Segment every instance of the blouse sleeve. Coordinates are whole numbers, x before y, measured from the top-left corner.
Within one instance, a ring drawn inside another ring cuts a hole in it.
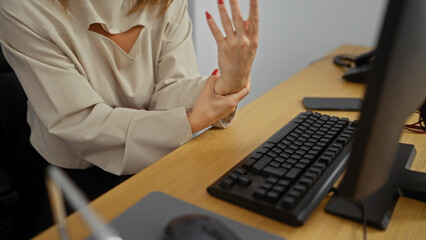
[[[187,8],[187,0],[181,1],[173,1],[172,4],[181,4],[176,9],[176,13],[170,13],[171,19],[164,32],[162,41],[163,43],[159,60],[157,66],[157,77],[156,81],[155,92],[151,100],[150,109],[170,109],[184,106],[186,111],[190,111],[199,93],[203,87],[207,78],[206,76],[200,76],[199,70],[192,39],[192,25]],[[235,112],[214,124],[213,126],[223,128],[227,127],[234,118]]]
[[[81,158],[107,171],[118,175],[136,173],[162,157],[187,141],[191,138],[191,130],[186,117],[186,113],[184,107],[167,110],[158,110],[148,111],[109,106],[91,86],[85,77],[78,70],[71,60],[51,39],[51,34],[44,28],[37,27],[45,25],[41,22],[35,23],[26,18],[26,16],[0,4],[0,40],[5,56],[17,75],[29,99],[29,103],[45,129],[51,134],[60,139]],[[186,74],[185,70],[181,70],[171,76],[179,76]],[[197,87],[198,81],[183,88]]]

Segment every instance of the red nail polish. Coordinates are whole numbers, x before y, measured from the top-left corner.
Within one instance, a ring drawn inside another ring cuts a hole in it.
[[[211,16],[206,10],[205,14],[206,12],[206,18],[209,19],[211,18]]]
[[[218,0],[219,5],[220,4],[223,4],[225,2],[222,0]]]
[[[218,69],[215,69],[212,74],[213,75],[218,75],[219,71]]]

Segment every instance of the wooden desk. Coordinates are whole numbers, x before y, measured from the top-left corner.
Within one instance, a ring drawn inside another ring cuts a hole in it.
[[[303,227],[292,227],[231,204],[213,197],[205,189],[299,113],[304,111],[301,100],[306,96],[363,97],[365,88],[362,84],[348,83],[340,78],[344,71],[333,65],[331,57],[314,63],[238,111],[235,121],[227,130],[209,130],[186,144],[91,203],[108,221],[117,216],[152,191],[161,191],[178,198],[241,222],[290,239],[362,239],[362,225],[325,213],[324,209],[329,200],[329,196],[324,199]],[[401,198],[398,202],[388,229],[384,231],[368,228],[368,239],[424,239],[426,235],[426,204],[415,200]],[[400,141],[416,144],[417,154],[412,169],[426,172],[426,137],[419,134],[404,133]],[[69,224],[72,234],[72,239],[83,239],[89,235],[88,230],[76,214],[69,216]],[[368,48],[349,46],[343,46],[330,53],[330,57],[340,53],[362,53]],[[56,228],[50,228],[35,239],[58,239]],[[357,119],[359,114],[351,112],[325,112],[328,114]],[[253,79],[258,82],[263,79]]]

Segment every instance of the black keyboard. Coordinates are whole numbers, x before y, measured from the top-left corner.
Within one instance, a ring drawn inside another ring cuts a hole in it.
[[[302,225],[332,188],[345,169],[352,145],[351,141],[357,122],[344,118],[333,117],[315,112],[308,111],[301,113],[214,183],[206,189],[211,195],[288,224],[296,226]]]

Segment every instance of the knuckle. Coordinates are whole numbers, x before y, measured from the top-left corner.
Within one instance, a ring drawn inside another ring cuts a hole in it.
[[[257,49],[259,44],[259,40],[256,38],[252,40],[251,43],[252,48],[253,48]]]
[[[259,17],[257,16],[253,16],[252,19],[252,23],[256,25],[260,24],[259,23]]]
[[[237,13],[235,13],[233,17],[233,21],[236,22],[242,22],[243,20],[243,18],[241,14]]]
[[[248,47],[248,42],[244,40],[240,41],[239,40],[238,46],[239,48],[243,48],[243,49]]]

